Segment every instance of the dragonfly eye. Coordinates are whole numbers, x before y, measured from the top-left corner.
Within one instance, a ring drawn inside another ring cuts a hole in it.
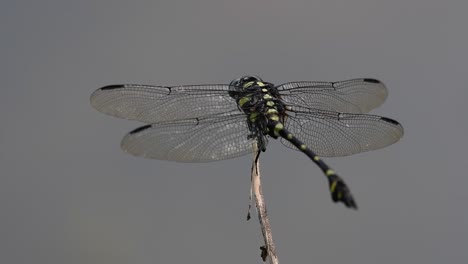
[[[261,78],[257,76],[244,76],[240,78],[238,78],[234,80],[230,83],[230,86],[240,87],[244,87],[245,84],[251,83],[253,84],[257,82],[263,82]]]
[[[238,78],[236,79],[232,81],[231,80],[230,86],[239,87],[241,82],[241,79],[243,78]]]
[[[246,76],[242,77],[242,81],[245,82],[263,82],[263,81],[260,77],[253,75],[255,76]]]

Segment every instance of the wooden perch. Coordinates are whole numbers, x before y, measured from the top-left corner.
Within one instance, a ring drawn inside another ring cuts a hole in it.
[[[279,264],[278,257],[277,257],[270,224],[268,217],[266,206],[262,192],[260,172],[259,155],[260,154],[256,144],[254,144],[254,157],[252,165],[251,180],[251,194],[253,190],[257,212],[265,244],[264,246],[260,247],[261,251],[261,256],[264,262],[268,258],[270,264]],[[248,220],[250,217],[250,211],[249,209]]]

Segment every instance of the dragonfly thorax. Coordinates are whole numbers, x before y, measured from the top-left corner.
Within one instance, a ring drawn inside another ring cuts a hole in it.
[[[231,82],[230,95],[235,98],[239,109],[246,114],[246,117],[250,132],[250,138],[256,138],[260,146],[260,149],[265,150],[268,135],[277,138],[277,135],[273,133],[270,123],[283,122],[285,113],[285,107],[281,100],[278,90],[272,83],[264,82],[259,78],[255,76],[245,76]]]

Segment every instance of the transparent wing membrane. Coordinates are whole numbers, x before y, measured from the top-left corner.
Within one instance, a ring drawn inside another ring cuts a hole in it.
[[[194,85],[169,87],[145,85],[125,84],[127,85],[113,85],[104,87],[97,90],[91,95],[91,105],[99,111],[117,117],[127,119],[136,120],[147,123],[154,123],[158,122],[202,117],[211,116],[219,114],[228,114],[232,112],[239,112],[236,102],[229,95],[229,85]]]
[[[252,145],[253,139],[247,139],[249,131],[245,115],[241,114],[235,116],[201,119],[194,119],[174,121],[157,123],[141,127],[131,132],[124,137],[121,143],[122,149],[127,152],[136,156],[142,156],[148,158],[185,162],[206,162],[227,159],[241,156],[252,152]]]
[[[91,95],[91,105],[99,111],[116,117],[140,121],[151,124],[137,129],[126,135],[122,142],[122,148],[131,154],[151,158],[187,162],[199,162],[219,160],[237,157],[251,152],[251,144],[254,139],[247,138],[251,134],[248,123],[248,115],[240,109],[235,99],[250,98],[241,86],[218,84],[174,86],[170,87],[132,84],[112,85],[100,88]],[[385,147],[399,140],[403,134],[403,127],[394,120],[377,116],[364,114],[384,103],[387,96],[387,90],[384,84],[378,80],[361,78],[337,82],[317,82],[307,81],[286,83],[278,86],[263,82],[258,78],[238,78],[238,83],[246,82],[249,93],[261,93],[265,85],[276,92],[275,104],[283,104],[286,110],[285,127],[320,156],[344,156]],[[257,97],[248,104],[261,106],[249,111],[267,111],[268,107],[264,105],[262,97]],[[297,149],[286,140],[281,139],[282,143],[288,147]],[[255,82],[260,83],[258,90],[251,87]]]
[[[292,115],[287,117],[285,124],[286,129],[302,141],[319,156],[330,157],[345,156],[362,152],[379,149],[397,142],[403,136],[403,127],[397,122],[391,119],[374,115],[341,113],[336,112],[311,109],[297,109]],[[284,139],[280,140],[285,146],[298,150],[291,143]]]
[[[387,96],[387,89],[383,83],[374,79],[354,79],[338,82],[313,82],[309,81],[295,82],[291,82],[278,86],[282,98],[285,104],[339,112],[358,113],[366,113],[382,104]]]

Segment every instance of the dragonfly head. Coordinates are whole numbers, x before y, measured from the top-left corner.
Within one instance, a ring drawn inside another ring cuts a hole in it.
[[[230,86],[233,86],[241,88],[247,88],[253,85],[261,85],[263,84],[263,80],[260,77],[256,76],[243,76],[243,77],[233,80],[230,84]]]

